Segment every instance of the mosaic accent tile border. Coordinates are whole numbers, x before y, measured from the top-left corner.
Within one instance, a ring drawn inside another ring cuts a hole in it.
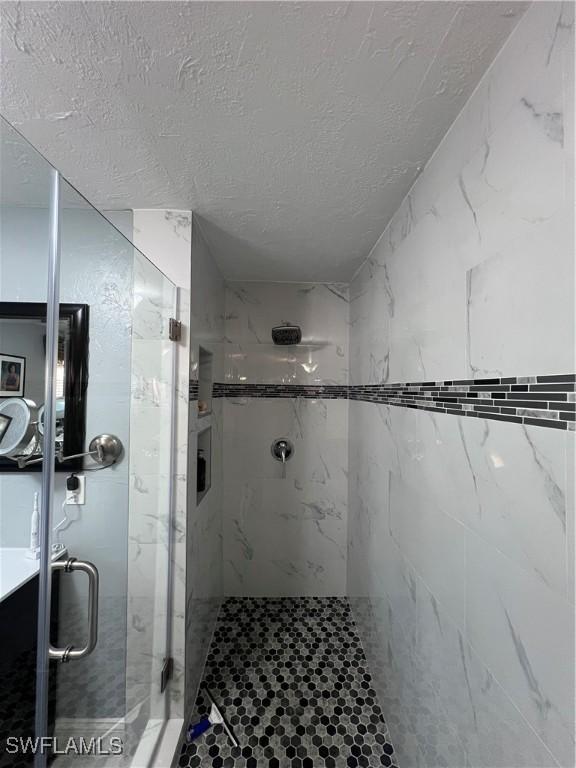
[[[199,384],[198,380],[191,379],[189,382],[189,400],[198,400],[199,392]]]
[[[206,663],[203,680],[221,707],[239,742],[237,749],[231,746],[221,726],[216,726],[191,744],[182,744],[178,764],[182,768],[368,768],[396,767],[395,753],[376,693],[348,600],[344,598],[299,597],[295,598],[229,598],[223,603]],[[209,702],[201,687],[192,721],[208,714]]]
[[[218,383],[213,384],[213,397],[340,399],[370,402],[458,415],[505,421],[522,424],[568,430],[576,430],[576,374],[569,374],[419,382],[374,384],[370,385],[308,385],[286,384]],[[190,380],[190,399],[198,399],[198,382]]]
[[[215,383],[213,387],[213,397],[240,397],[263,398],[297,398],[320,399],[348,399],[348,385],[303,385],[293,384],[283,385],[275,384],[233,383]]]
[[[378,403],[458,415],[505,421],[522,424],[562,429],[575,429],[576,404],[575,400],[576,374],[560,375],[552,375],[430,382],[357,386],[349,386],[349,398],[353,400]]]

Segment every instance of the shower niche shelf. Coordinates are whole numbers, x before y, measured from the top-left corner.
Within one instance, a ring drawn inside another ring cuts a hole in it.
[[[198,417],[201,418],[209,415],[212,411],[213,368],[213,354],[200,345],[199,350],[198,392]]]
[[[196,502],[198,506],[211,487],[211,461],[212,455],[211,451],[212,435],[212,429],[209,425],[198,433],[197,452],[197,487]]]

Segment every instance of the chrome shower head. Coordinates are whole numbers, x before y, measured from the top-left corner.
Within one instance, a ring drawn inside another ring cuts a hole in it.
[[[275,345],[296,345],[300,343],[302,338],[302,333],[300,327],[288,323],[272,328],[272,339]]]

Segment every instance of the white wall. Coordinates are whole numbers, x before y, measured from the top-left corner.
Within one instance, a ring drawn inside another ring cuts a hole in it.
[[[401,766],[499,767],[574,766],[574,431],[437,413],[366,402],[350,402],[349,568],[348,587]],[[573,5],[533,3],[395,216],[351,286],[351,384],[414,382],[574,372]]]
[[[226,313],[225,384],[272,384],[288,397],[254,397],[244,394],[224,399],[224,576],[225,594],[247,596],[345,595],[346,580],[347,458],[347,399],[295,397],[290,388],[295,385],[348,385],[348,290],[340,284],[232,283],[226,286]],[[271,328],[286,321],[302,326],[302,344],[296,347],[275,346],[271,339]],[[294,456],[286,463],[286,477],[282,477],[282,465],[271,457],[271,442],[285,436],[294,443]]]

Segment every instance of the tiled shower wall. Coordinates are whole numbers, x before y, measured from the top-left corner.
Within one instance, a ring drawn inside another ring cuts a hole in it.
[[[225,387],[219,388],[224,397],[224,592],[231,596],[338,596],[346,593],[347,458],[347,400],[333,396],[344,391],[348,381],[348,289],[342,285],[258,283],[228,283],[226,301]],[[296,347],[275,346],[271,339],[271,328],[287,321],[302,327],[302,343]],[[294,443],[294,454],[284,469],[271,455],[271,442],[285,436]],[[253,385],[268,385],[264,392]]]
[[[151,702],[150,715],[161,719],[165,712],[172,718],[186,718],[184,695],[185,680],[186,545],[187,529],[188,437],[188,410],[192,214],[188,210],[133,210],[133,242],[176,286],[177,296],[169,314],[175,312],[183,327],[181,340],[173,348],[173,343],[165,340],[167,335],[166,312],[162,324],[162,334],[148,332],[145,324],[133,343],[133,367],[137,376],[144,376],[151,384],[137,388],[133,395],[131,434],[136,430],[142,450],[131,457],[128,605],[128,676],[137,674],[138,664],[143,662],[144,670],[149,662],[153,640],[155,667],[161,667],[165,653],[162,637],[165,590],[161,585],[166,576],[164,550],[158,549],[156,570],[146,551],[167,544],[166,518],[170,502],[166,495],[158,499],[158,491],[165,491],[168,481],[159,462],[166,462],[174,445],[171,483],[172,491],[172,596],[171,655],[173,659],[173,677],[167,690],[169,706],[168,711],[157,686],[158,675],[152,675],[152,689],[144,700]],[[136,289],[141,288],[141,297],[135,300],[135,323],[141,314],[154,320],[163,305],[163,286],[158,274],[141,268],[136,271]],[[139,615],[138,591],[150,576],[154,579],[156,587],[153,591],[160,600],[149,608],[157,621],[151,621],[147,615]],[[174,402],[163,385],[172,375],[172,351],[176,354]],[[151,471],[160,471],[160,482],[156,484],[156,493],[151,493],[145,476]],[[174,407],[174,435],[171,434],[171,401]]]
[[[190,397],[188,453],[188,500],[186,584],[186,690],[185,712],[189,713],[194,703],[222,597],[222,488],[223,482],[222,431],[223,409],[221,400],[213,399],[211,415],[199,418],[197,394]],[[223,367],[224,311],[225,290],[224,281],[212,257],[197,220],[193,217],[192,228],[190,351],[190,382],[198,382],[199,346],[212,353],[214,380],[221,380]],[[212,476],[210,489],[198,503],[196,494],[198,438],[200,430],[211,429]]]
[[[349,565],[348,588],[401,766],[519,768],[574,765],[574,479],[574,380],[517,382],[515,393],[500,379],[574,373],[573,112],[573,6],[538,2],[531,6],[380,239],[350,288],[350,346],[352,399],[350,403]],[[425,390],[404,389],[404,403],[382,390],[379,397],[362,397],[361,385],[447,382],[466,381],[455,400],[429,402]],[[475,390],[471,379],[498,380]],[[564,418],[546,404],[561,400]],[[505,399],[525,400],[506,410]]]

